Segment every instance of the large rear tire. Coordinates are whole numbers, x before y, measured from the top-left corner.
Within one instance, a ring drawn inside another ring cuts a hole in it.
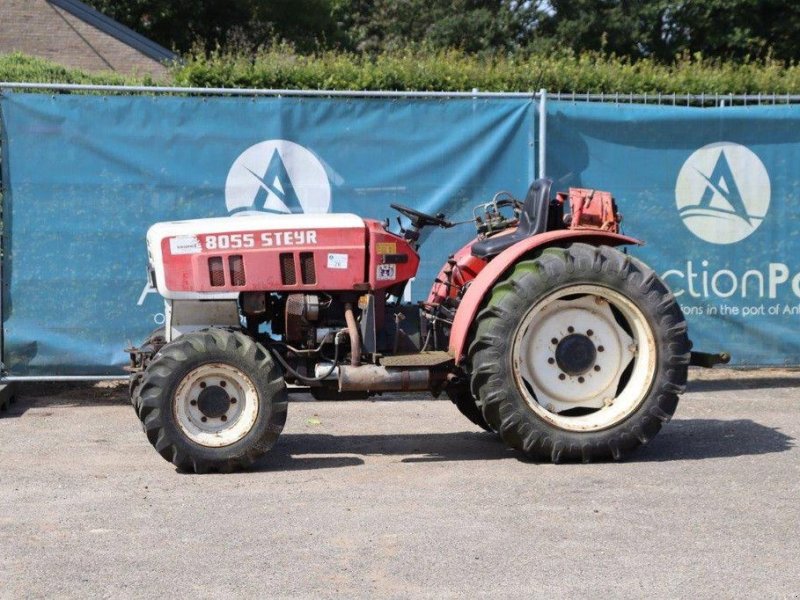
[[[538,257],[518,263],[503,281],[494,286],[475,323],[469,354],[472,391],[487,423],[510,445],[531,458],[558,461],[618,458],[653,438],[673,414],[686,381],[690,350],[685,319],[672,293],[647,265],[612,248],[575,244],[568,247],[545,249]]]
[[[273,446],[285,424],[288,398],[284,378],[267,350],[244,334],[220,329],[209,329],[200,332],[185,334],[163,347],[145,371],[138,391],[139,415],[149,440],[163,458],[185,471],[200,473],[212,471],[227,472],[248,467]]]
[[[447,395],[462,415],[474,424],[487,431],[493,431],[484,418],[482,413],[468,387],[464,386],[451,389],[451,388],[446,389]]]

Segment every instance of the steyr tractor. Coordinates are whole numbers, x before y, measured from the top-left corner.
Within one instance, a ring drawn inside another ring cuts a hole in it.
[[[131,400],[148,438],[159,454],[182,470],[200,472],[245,469],[274,445],[285,424],[289,391],[306,391],[317,399],[356,399],[386,392],[445,392],[465,417],[531,459],[558,462],[618,458],[652,439],[673,415],[693,357],[683,314],[673,295],[650,267],[617,248],[641,242],[619,233],[620,217],[610,193],[574,188],[551,199],[551,180],[535,180],[523,202],[502,191],[473,211],[478,236],[447,259],[424,302],[402,302],[405,287],[416,274],[421,229],[454,227],[442,214],[430,215],[405,206],[391,205],[405,218],[398,233],[389,232],[389,223],[346,214],[261,214],[157,223],[146,234],[151,282],[165,299],[165,326],[137,348],[131,348]]]

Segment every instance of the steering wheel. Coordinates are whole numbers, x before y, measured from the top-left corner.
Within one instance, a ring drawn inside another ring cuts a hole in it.
[[[411,220],[411,224],[418,229],[427,225],[432,225],[444,228],[452,227],[453,223],[445,219],[443,214],[435,215],[427,214],[405,206],[392,203],[390,207],[397,211]]]

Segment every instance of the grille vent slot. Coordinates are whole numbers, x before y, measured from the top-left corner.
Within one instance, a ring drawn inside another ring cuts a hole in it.
[[[316,277],[314,260],[314,256],[313,252],[301,252],[300,257],[301,279],[303,284],[316,284]]]
[[[293,253],[281,253],[279,257],[280,264],[281,280],[283,285],[295,285],[297,282],[294,258]]]
[[[224,286],[225,281],[222,257],[216,256],[214,257],[209,257],[208,261],[209,277],[211,286],[216,287]]]
[[[231,255],[228,259],[230,273],[233,286],[244,286],[246,282],[243,260],[242,255]]]

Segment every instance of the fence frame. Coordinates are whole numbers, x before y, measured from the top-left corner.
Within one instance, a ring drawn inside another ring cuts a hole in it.
[[[205,97],[279,97],[437,99],[466,98],[482,99],[527,98],[538,103],[537,173],[539,177],[545,177],[547,162],[547,100],[591,103],[640,104],[705,107],[784,105],[800,103],[800,94],[662,94],[549,92],[543,88],[536,92],[491,92],[481,91],[476,88],[471,91],[402,91],[271,89],[241,88],[209,88],[162,86],[127,86],[84,84],[64,84],[9,82],[0,82],[0,97],[5,92],[14,90],[65,93],[79,92],[119,94],[185,95]],[[2,327],[0,329],[0,384],[20,382],[126,380],[128,375],[78,376],[6,376],[3,355]],[[4,236],[0,231],[0,252],[4,252]],[[2,260],[0,260],[0,286],[3,280]],[[2,293],[0,295],[0,318],[3,314]]]

